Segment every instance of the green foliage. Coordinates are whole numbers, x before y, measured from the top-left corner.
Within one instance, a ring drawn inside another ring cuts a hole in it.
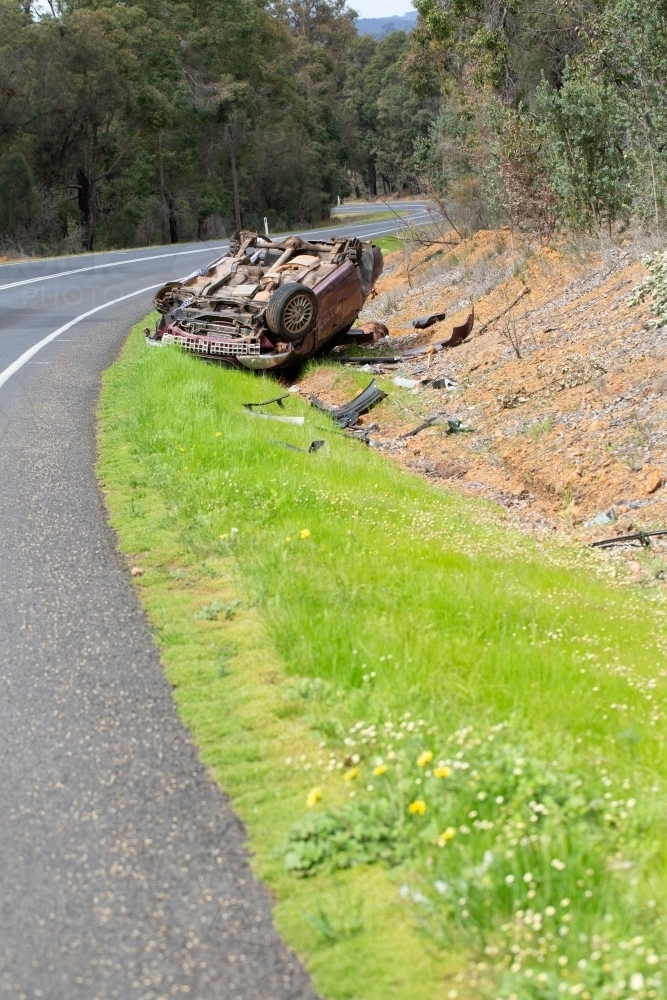
[[[663,251],[644,258],[643,262],[650,274],[636,286],[629,299],[629,304],[634,306],[640,304],[648,299],[653,313],[656,318],[653,322],[654,326],[661,326],[667,323],[667,251]]]
[[[559,211],[572,228],[610,226],[616,219],[629,213],[633,198],[633,185],[618,97],[615,89],[603,81],[599,81],[583,68],[576,71],[567,67],[563,87],[557,92],[544,83],[538,93],[538,108],[542,116],[541,132],[547,148],[547,158],[552,184],[559,198]]]
[[[612,0],[603,4],[542,3],[535,0],[500,6],[488,0],[418,0],[420,20],[411,42],[406,73],[416,90],[433,92],[434,81],[443,93],[439,113],[427,140],[417,139],[420,169],[454,218],[470,228],[491,224],[502,218],[547,238],[557,218],[565,228],[595,230],[624,226],[633,214],[652,227],[661,227],[667,205],[667,158],[663,138],[667,124],[667,37],[665,33],[665,5],[644,0]]]
[[[384,193],[416,183],[412,161],[412,139],[426,130],[431,113],[403,82],[399,69],[408,43],[402,33],[379,44],[356,36],[354,16],[342,0],[320,0],[315,4],[278,3],[267,8],[248,0],[218,0],[201,4],[136,0],[117,6],[102,0],[73,0],[56,6],[58,14],[33,20],[15,0],[0,3],[0,29],[3,39],[0,78],[0,158],[16,144],[32,173],[39,212],[21,211],[17,226],[33,250],[57,250],[222,238],[240,223],[261,230],[265,216],[272,230],[313,225],[326,218],[336,199],[367,183],[375,194],[375,175],[369,174],[368,163],[382,176]],[[4,226],[7,237],[16,239],[16,225]]]
[[[11,149],[0,162],[0,233],[15,235],[30,222],[36,208],[36,202],[31,171],[22,153],[15,149]]]

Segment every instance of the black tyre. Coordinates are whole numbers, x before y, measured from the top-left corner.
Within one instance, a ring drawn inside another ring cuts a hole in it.
[[[266,312],[267,324],[272,333],[291,343],[300,341],[314,328],[317,321],[318,301],[313,290],[299,283],[288,283],[277,289],[270,298]]]

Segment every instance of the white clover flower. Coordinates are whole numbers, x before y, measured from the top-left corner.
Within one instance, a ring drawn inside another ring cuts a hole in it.
[[[528,872],[524,873],[523,878],[524,883],[530,883],[533,879],[533,875],[531,872]]]
[[[554,858],[551,862],[551,866],[558,871],[562,871],[566,868],[566,864],[558,858]]]
[[[645,982],[643,974],[639,972],[635,972],[630,977],[629,984],[632,991],[638,992],[644,988]]]
[[[505,882],[508,886],[511,885],[515,882],[515,876],[511,874],[510,874],[505,877]]]

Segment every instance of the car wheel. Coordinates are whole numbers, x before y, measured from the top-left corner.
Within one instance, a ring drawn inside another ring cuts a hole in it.
[[[291,343],[302,340],[314,327],[317,321],[318,301],[313,290],[299,283],[288,283],[277,289],[271,297],[267,306],[266,315],[267,324],[272,333]]]

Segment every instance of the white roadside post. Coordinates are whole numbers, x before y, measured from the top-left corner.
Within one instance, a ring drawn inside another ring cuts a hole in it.
[[[269,232],[268,221],[267,217],[264,217],[263,222],[264,220],[264,224],[265,234],[268,238]]]

